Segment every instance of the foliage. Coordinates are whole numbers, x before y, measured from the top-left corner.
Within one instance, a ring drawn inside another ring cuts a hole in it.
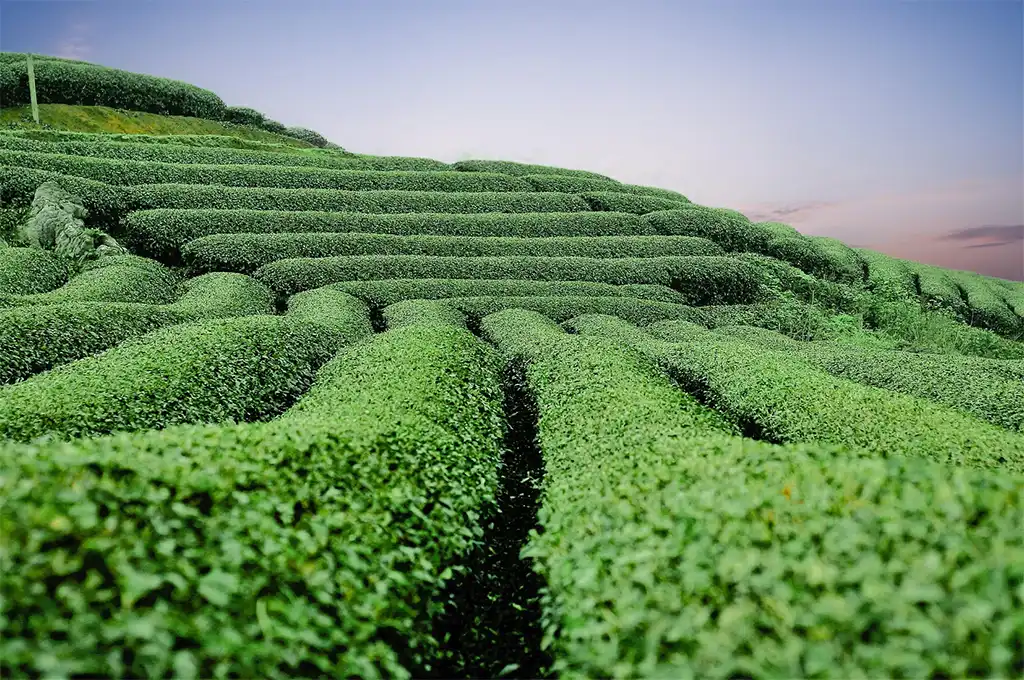
[[[69,275],[68,264],[61,258],[49,251],[28,247],[0,247],[0,296],[33,294],[51,291],[65,283]]]
[[[369,234],[473,236],[484,237],[563,237],[642,235],[647,233],[637,216],[623,213],[565,212],[527,212],[433,213],[427,212],[381,213],[229,209],[154,209],[131,212],[123,221],[128,240],[135,248],[163,259],[171,258],[190,241],[218,234],[365,233]]]
[[[658,211],[673,209],[689,203],[687,199],[670,199],[657,196],[643,195],[637,195],[612,191],[594,191],[580,194],[587,202],[592,210],[597,211],[624,212],[642,215]]]
[[[235,187],[263,187],[329,189],[355,191],[386,190],[452,192],[528,192],[533,190],[530,184],[514,177],[492,173],[479,173],[351,170],[335,168],[293,167],[278,165],[205,165],[126,160],[36,152],[0,150],[0,162],[10,166],[42,170],[124,186],[150,184],[181,184],[196,185],[213,184]]]
[[[413,300],[476,297],[480,296],[505,298],[542,297],[620,297],[667,303],[681,304],[686,300],[682,294],[665,286],[653,284],[633,284],[617,285],[584,281],[541,281],[525,279],[380,279],[357,281],[348,281],[330,284],[330,288],[361,298],[374,307],[383,307],[406,300]]]
[[[265,264],[288,258],[316,258],[351,255],[420,255],[474,257],[479,256],[566,256],[600,258],[631,258],[725,254],[716,244],[699,238],[680,236],[623,236],[537,237],[533,238],[436,235],[407,235],[352,233],[313,233],[254,234],[214,234],[190,242],[181,249],[182,261],[195,271],[232,271],[251,273]]]
[[[166,430],[65,443],[0,446],[0,486],[6,491],[0,519],[9,567],[0,572],[5,600],[5,629],[0,641],[0,656],[13,674],[224,677],[410,677],[406,667],[431,654],[430,620],[438,614],[437,596],[481,533],[480,518],[494,502],[501,435],[499,370],[492,352],[464,328],[423,320],[355,346],[322,367],[310,392],[276,421],[230,426],[180,426]]]
[[[182,296],[173,304],[159,305],[125,302],[65,302],[57,304],[30,305],[0,310],[0,384],[11,383],[48,369],[96,354],[161,327],[197,320],[271,313],[275,300],[267,288],[250,277],[233,273],[212,273],[185,281],[179,287]]]
[[[1020,477],[999,471],[946,467],[917,459],[871,455],[851,448],[818,445],[774,446],[731,435],[727,424],[672,385],[634,351],[598,338],[565,335],[538,317],[510,310],[483,320],[483,329],[511,359],[527,361],[527,382],[539,405],[539,441],[546,467],[540,523],[525,553],[545,578],[544,618],[559,677],[841,677],[1010,676],[1022,663],[1019,583],[1024,575],[1024,542],[1017,519],[1024,492]]]
[[[305,141],[315,147],[324,148],[328,146],[329,141],[317,132],[301,127],[291,127],[287,127],[282,134]]]
[[[723,326],[715,331],[758,345],[787,352],[833,375],[871,386],[914,396],[948,406],[1011,430],[1024,431],[1024,371],[1010,372],[1007,367],[977,358],[920,354],[907,352],[862,348],[834,342],[798,342],[766,329],[743,326]]]
[[[534,257],[513,256],[501,257],[454,257],[398,255],[394,256],[350,256],[280,260],[261,267],[253,276],[280,294],[286,295],[342,281],[403,278],[528,279],[554,281],[587,281],[612,284],[656,284],[668,286],[682,293],[690,304],[743,303],[755,301],[762,292],[763,279],[757,270],[732,258],[721,256],[691,256],[636,258]]]
[[[445,298],[439,301],[447,308],[457,311],[475,322],[488,315],[508,309],[517,309],[537,312],[553,320],[562,322],[584,314],[603,314],[617,317],[636,325],[644,326],[655,323],[684,317],[690,308],[681,305],[623,296],[577,296],[569,295],[547,296],[526,296],[477,295]],[[393,308],[407,304],[407,302],[399,302],[384,310],[386,316],[394,312]]]
[[[176,287],[179,282],[179,276],[158,262],[133,255],[119,255],[93,260],[85,264],[81,271],[62,286],[49,292],[26,295],[0,297],[0,307],[73,302],[122,302],[156,304],[166,304],[174,301]]]
[[[522,177],[527,181],[538,191],[550,191],[566,193],[609,192],[654,196],[674,201],[688,202],[685,196],[677,192],[660,188],[626,184],[610,180],[603,180],[580,176],[545,174],[527,175]]]
[[[32,148],[15,146],[13,140],[25,140],[55,143],[83,143],[86,148],[94,144],[105,145],[111,143],[138,145],[167,145],[226,150],[241,149],[298,155],[311,151],[310,147],[296,140],[194,118],[161,116],[131,112],[120,112],[100,107],[74,107],[58,105],[45,106],[48,119],[62,114],[80,116],[77,125],[61,123],[61,129],[25,127],[0,130],[0,139],[5,149],[36,150]],[[0,121],[8,120],[4,111],[17,113],[19,109],[0,110]],[[128,130],[119,129],[123,124],[133,128]],[[100,119],[96,121],[89,120],[89,114]],[[140,158],[139,160],[158,160],[162,159]]]
[[[656,361],[686,389],[701,394],[704,400],[762,439],[778,443],[817,442],[851,446],[882,455],[922,457],[951,465],[963,465],[1024,472],[1024,437],[947,408],[918,398],[863,385],[833,376],[790,353],[770,350],[710,332],[686,321],[664,321],[642,330],[612,317],[580,317],[571,322],[574,331],[617,339],[637,348]]]
[[[454,163],[452,167],[458,171],[471,172],[489,172],[506,174],[515,176],[542,175],[553,175],[585,178],[608,181],[615,181],[608,177],[588,171],[567,169],[548,166],[505,161],[475,160],[465,160]]]
[[[25,441],[44,435],[60,438],[94,437],[119,431],[158,429],[182,423],[264,420],[280,413],[307,391],[318,368],[346,344],[368,337],[372,332],[365,304],[338,291],[322,290],[296,295],[300,314],[278,317],[264,315],[201,321],[165,327],[128,342],[124,342],[96,356],[85,358],[0,389],[0,438]]]
[[[288,166],[333,169],[390,171],[451,171],[449,165],[428,159],[380,156],[361,156],[337,153],[304,153],[289,147],[251,142],[223,136],[204,136],[174,135],[156,136],[134,135],[87,135],[61,137],[46,141],[31,139],[23,135],[0,134],[0,149],[128,161],[186,164],[225,165]],[[520,186],[530,191],[530,185],[521,182]]]
[[[177,115],[218,120],[223,117],[225,104],[217,95],[207,90],[179,81],[134,73],[96,65],[64,61],[45,60],[34,64],[34,74],[39,104],[64,104],[107,107],[146,112],[162,115]],[[23,105],[29,103],[27,61],[0,63],[0,98],[6,107]]]

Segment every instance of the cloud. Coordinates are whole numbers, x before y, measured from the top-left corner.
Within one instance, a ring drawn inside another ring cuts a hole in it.
[[[985,225],[954,230],[941,237],[947,240],[959,240],[992,239],[999,242],[979,244],[983,246],[1007,244],[1019,241],[1024,241],[1024,224],[1018,225]]]
[[[70,59],[86,60],[93,54],[92,33],[92,25],[80,21],[71,24],[57,44],[54,50],[54,56]]]
[[[816,201],[805,201],[796,203],[776,204],[763,204],[740,209],[740,211],[753,221],[757,222],[764,221],[800,221],[812,216],[817,211],[834,206],[836,202]]]

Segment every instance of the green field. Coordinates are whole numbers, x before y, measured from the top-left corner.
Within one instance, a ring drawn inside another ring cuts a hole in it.
[[[0,52],[0,295],[0,677],[735,678],[1024,677],[1024,284],[907,261],[695,202],[677,190],[628,184],[587,170],[484,159],[459,162],[356,154],[185,83],[35,55],[43,125],[27,116],[26,55]]]

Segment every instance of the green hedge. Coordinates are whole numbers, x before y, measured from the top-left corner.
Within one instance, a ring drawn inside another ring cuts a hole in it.
[[[833,376],[793,355],[754,346],[740,340],[717,335],[688,322],[669,321],[653,325],[646,332],[612,317],[583,317],[569,322],[577,332],[615,338],[637,347],[659,363],[685,388],[702,394],[711,404],[766,440],[779,443],[820,442],[851,446],[884,455],[897,455],[926,458],[945,463],[1024,472],[1024,437],[920,398],[890,392]]]
[[[123,225],[129,240],[136,248],[163,258],[169,258],[190,241],[209,235],[243,233],[267,234],[274,233],[374,233],[404,235],[485,236],[531,237],[644,235],[648,233],[637,216],[631,214],[582,212],[510,213],[493,212],[464,214],[452,213],[408,213],[384,214],[345,212],[197,209],[158,209],[132,212],[125,219]]]
[[[817,306],[792,300],[738,305],[713,305],[689,308],[679,318],[712,329],[724,326],[740,325],[768,329],[793,339],[806,341],[832,339],[834,332],[829,324],[830,316]]]
[[[225,104],[214,92],[180,81],[136,73],[90,64],[47,60],[34,63],[34,74],[38,103],[43,104],[64,104],[107,107],[165,115],[177,115],[219,120],[224,116]],[[27,62],[17,61],[0,64],[0,99],[6,108],[30,104]]]
[[[734,211],[695,205],[651,212],[643,216],[643,220],[655,233],[664,234],[690,235],[708,239],[717,243],[730,252],[740,252],[744,251],[765,252],[769,243],[774,236],[769,230],[751,222],[745,217]]]
[[[94,144],[103,145],[110,143],[119,143],[131,145],[165,145],[210,148],[221,151],[229,149],[242,149],[286,153],[291,155],[302,156],[309,154],[309,148],[299,145],[293,145],[284,140],[277,142],[260,141],[228,135],[198,134],[147,134],[127,133],[81,132],[65,130],[31,129],[0,130],[0,138],[6,143],[12,137],[56,143],[83,143],[82,148],[91,148]],[[165,160],[160,158],[138,158],[137,160]]]
[[[16,63],[25,62],[30,53],[25,53],[5,51],[0,51],[0,65],[6,65]],[[72,59],[43,54],[31,53],[34,61],[51,61],[72,63],[94,65],[93,62],[89,62],[82,60]]]
[[[769,241],[763,253],[779,259],[791,263],[810,275],[825,280],[848,284],[863,282],[863,272],[859,262],[853,261],[837,246],[845,246],[839,241],[838,245],[824,243],[805,236],[776,238]],[[850,255],[856,257],[851,248]]]
[[[246,188],[169,184],[131,187],[130,195],[136,209],[157,208],[241,208],[259,210],[343,211],[375,213],[397,213],[428,212],[432,213],[581,212],[589,209],[585,202],[577,196],[564,194],[505,192],[463,192],[455,193],[420,191],[346,191],[319,189],[290,189]]]
[[[281,259],[362,255],[503,256],[566,256],[600,258],[635,258],[668,256],[723,255],[724,251],[714,243],[703,239],[681,236],[603,236],[522,238],[437,235],[406,235],[351,233],[313,233],[258,234],[214,234],[190,242],[181,249],[182,261],[196,271],[232,271],[251,273],[262,266]]]
[[[227,148],[233,138],[225,137],[225,141],[200,146],[198,142],[208,136],[179,135],[154,137],[135,141],[132,137],[147,137],[142,135],[125,135],[128,139],[107,139],[108,135],[96,135],[96,139],[56,138],[50,142],[0,133],[0,148],[13,150],[132,161],[186,164],[223,165],[289,166],[334,169],[392,171],[451,171],[450,166],[439,161],[418,158],[364,156],[336,153],[296,153],[292,147],[249,141],[250,148]],[[519,180],[520,184],[528,185],[524,180]]]
[[[830,262],[829,270],[836,281],[848,283],[862,283],[864,276],[864,263],[854,249],[836,238],[812,235],[803,237],[814,243],[816,248],[823,253]]]
[[[581,170],[566,169],[548,166],[505,161],[471,160],[457,161],[452,166],[456,171],[471,172],[493,172],[517,176],[540,175],[551,175],[577,177],[608,181],[615,181],[608,177],[600,174]]]
[[[468,329],[468,321],[465,315],[453,306],[445,304],[444,300],[428,300],[416,299],[393,304],[381,310],[381,317],[388,331],[421,323],[427,320],[439,321],[455,327]]]
[[[465,329],[438,322],[422,321],[356,345],[324,366],[308,394],[275,422],[227,426],[179,426],[166,430],[67,443],[0,446],[0,475],[5,491],[0,520],[8,557],[0,581],[5,600],[6,629],[0,640],[0,656],[13,675],[133,677],[163,676],[284,678],[302,676],[409,678],[411,667],[436,649],[429,626],[442,607],[440,595],[482,533],[481,519],[495,504],[502,432],[499,367],[492,351]]]
[[[856,252],[865,264],[866,270],[866,282],[872,290],[881,293],[893,294],[916,300],[918,295],[917,284],[914,273],[905,261],[882,253],[862,248],[854,248]]]
[[[1021,478],[1001,471],[950,468],[914,459],[867,456],[854,450],[816,445],[773,446],[728,435],[719,418],[679,390],[632,351],[589,337],[560,335],[546,322],[519,311],[484,318],[483,329],[513,360],[526,360],[526,382],[539,407],[538,439],[546,469],[538,528],[524,554],[544,577],[543,618],[560,677],[726,678],[731,677],[1009,677],[1021,663],[1019,612],[1024,600],[1016,586],[1024,576],[1024,539],[1017,520],[1024,493]]]
[[[280,294],[285,295],[342,281],[403,278],[495,279],[526,279],[552,281],[587,281],[612,284],[656,284],[669,286],[681,292],[690,304],[741,303],[752,302],[762,294],[763,278],[755,268],[729,257],[701,256],[642,258],[524,257],[449,257],[400,255],[396,256],[351,256],[280,260],[260,268],[253,276]]]
[[[0,296],[37,294],[52,291],[67,282],[70,273],[68,263],[51,252],[36,248],[18,247],[0,248]],[[4,304],[0,297],[0,305]]]
[[[622,212],[643,215],[654,212],[674,209],[690,203],[685,199],[670,199],[654,196],[636,195],[607,191],[602,192],[588,192],[580,194],[593,211]]]
[[[156,304],[166,304],[173,301],[179,276],[159,262],[132,255],[104,257],[87,262],[79,273],[71,278],[66,284],[49,292],[14,296],[0,296],[0,307],[71,302],[126,302]]]
[[[972,272],[950,270],[948,274],[960,287],[965,297],[968,308],[968,320],[970,324],[991,330],[1014,339],[1024,339],[1024,320],[1017,316],[993,286],[980,275]]]
[[[948,270],[935,266],[906,260],[905,265],[917,279],[917,287],[920,291],[921,300],[927,307],[950,310],[957,318],[965,321],[970,318],[969,308],[961,290]]]
[[[602,180],[585,177],[548,174],[550,175],[527,175],[522,177],[527,181],[538,191],[551,191],[565,193],[608,192],[653,196],[675,201],[689,202],[687,198],[678,192],[660,188],[637,185],[627,184],[611,180]]]
[[[831,281],[822,280],[808,274],[788,263],[770,256],[757,253],[736,253],[735,258],[758,268],[769,281],[769,287],[780,292],[790,292],[803,301],[834,311],[850,313],[858,311],[860,303],[859,287]]]
[[[788,224],[774,221],[766,221],[764,222],[754,222],[755,228],[762,233],[767,233],[770,238],[799,238],[804,236],[796,228]],[[738,215],[746,219],[743,214]]]
[[[950,407],[1011,430],[1024,432],[1024,375],[1008,375],[1002,369],[993,369],[991,363],[968,357],[932,355],[908,352],[860,349],[829,342],[798,343],[765,328],[727,327],[717,329],[715,333],[738,337],[755,345],[796,354],[801,359],[834,375],[863,384],[917,397]]]
[[[292,404],[308,389],[317,370],[344,345],[373,335],[365,304],[339,291],[322,290],[305,292],[293,298],[302,312],[296,317],[256,316],[199,321],[162,328],[93,356],[82,359],[0,389],[0,437],[24,442],[45,435],[60,439],[103,435],[119,431],[158,429],[181,423],[258,421],[273,417]]]
[[[0,384],[11,383],[48,369],[99,353],[123,342],[161,327],[195,320],[272,313],[275,299],[267,288],[250,277],[232,273],[212,273],[186,281],[180,287],[182,294],[177,302],[165,306],[122,302],[85,302],[26,306],[0,310]]]
[[[249,188],[321,189],[356,191],[482,192],[533,192],[530,183],[510,176],[490,173],[383,171],[256,165],[205,165],[126,160],[0,149],[0,164],[53,172],[65,175],[81,177],[120,186],[155,184],[215,185]]]
[[[602,314],[614,316],[640,326],[644,326],[668,320],[680,319],[689,308],[681,305],[620,296],[479,296],[453,297],[439,300],[442,304],[472,319],[478,320],[488,315],[508,309],[519,309],[537,312],[554,321],[561,322],[586,314]],[[385,309],[385,317],[401,312],[391,309],[419,301],[410,300],[405,302],[399,302]]]
[[[293,211],[359,212],[370,213],[487,213],[588,212],[590,207],[580,196],[537,192],[492,192],[348,191],[321,189],[250,188],[172,184],[160,184],[119,187],[96,181],[47,171],[0,166],[0,184],[5,198],[16,206],[29,205],[38,185],[48,181],[55,181],[64,189],[81,198],[89,212],[92,226],[103,229],[116,228],[120,219],[132,211],[159,208],[204,208]]]
[[[684,304],[685,296],[663,285],[632,284],[618,285],[581,281],[544,281],[512,279],[385,279],[343,282],[330,284],[330,288],[342,291],[365,300],[373,307],[383,307],[406,300],[488,296],[493,297],[527,297],[531,296],[554,297],[613,297],[636,298],[656,302]]]

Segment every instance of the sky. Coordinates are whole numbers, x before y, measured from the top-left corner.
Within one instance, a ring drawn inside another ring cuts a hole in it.
[[[755,220],[787,222],[806,234],[833,236],[853,245],[944,266],[1024,281],[1024,0],[395,0],[0,0],[0,49],[63,56],[190,82],[214,91],[230,105],[250,106],[285,124],[312,128],[352,152],[427,157],[449,162],[472,158],[512,160],[596,171],[625,182],[677,189],[696,203],[740,210]]]

